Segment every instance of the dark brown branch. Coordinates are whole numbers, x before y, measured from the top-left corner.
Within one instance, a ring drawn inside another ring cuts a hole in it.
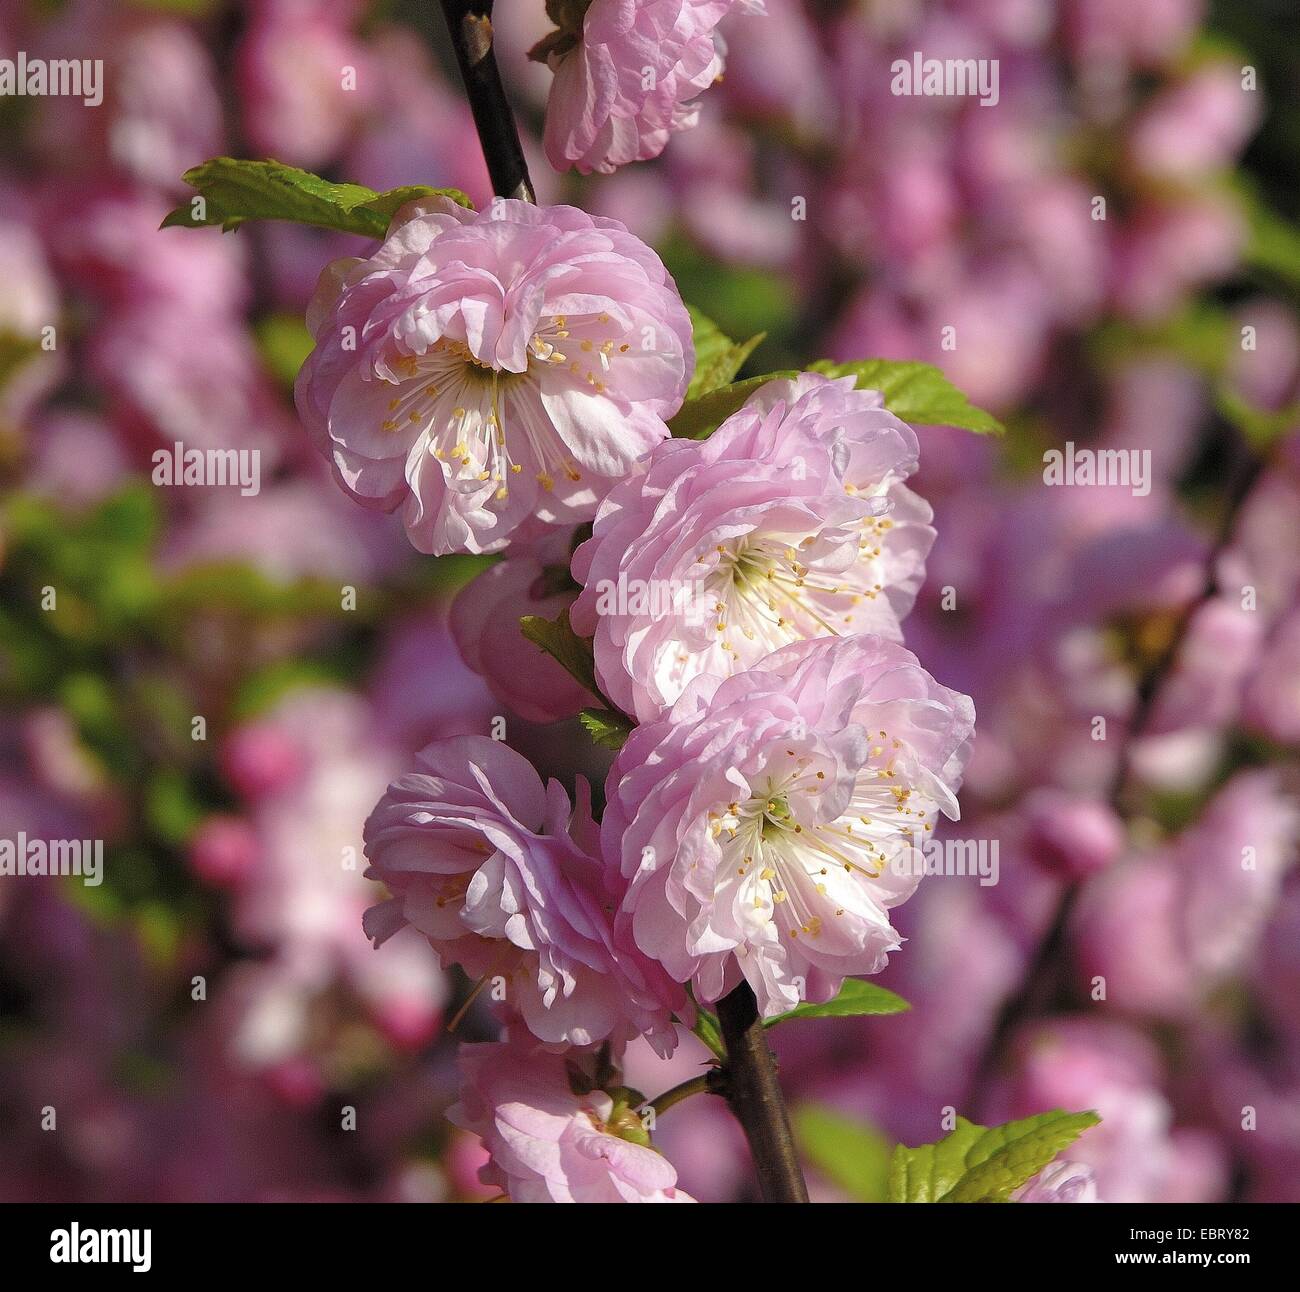
[[[493,50],[494,33],[491,20],[492,0],[440,0],[456,58],[463,80],[494,191],[497,195],[532,202],[536,200],[513,114],[506,98]]]
[[[718,1002],[718,1015],[726,1050],[726,1096],[747,1137],[759,1180],[760,1189],[764,1202],[808,1202],[807,1189],[797,1157],[788,1114],[753,992],[744,982]]]

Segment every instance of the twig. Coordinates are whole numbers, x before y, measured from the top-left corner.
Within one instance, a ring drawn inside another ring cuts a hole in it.
[[[504,91],[493,49],[494,34],[491,20],[492,0],[440,0],[494,191],[499,196],[535,202],[535,196],[514,118]]]
[[[754,994],[746,982],[741,984],[718,1003],[718,1013],[727,1053],[725,1069],[727,1098],[745,1133],[757,1172],[764,1202],[808,1202],[807,1189],[797,1157],[790,1122]]]
[[[1160,692],[1181,651],[1191,625],[1201,608],[1220,593],[1218,568],[1223,555],[1232,542],[1242,510],[1267,462],[1267,457],[1252,453],[1239,469],[1228,495],[1219,531],[1207,557],[1204,582],[1198,594],[1184,608],[1163,652],[1140,680],[1132,714],[1118,756],[1107,797],[1115,812],[1123,813],[1131,773],[1133,749],[1151,721]],[[1005,1001],[974,1070],[967,1101],[974,1107],[989,1078],[999,1069],[1011,1039],[1028,1020],[1046,1013],[1057,996],[1062,966],[1066,955],[1069,928],[1083,888],[1083,881],[1073,880],[1064,887],[1046,931],[1035,950],[1017,993]]]

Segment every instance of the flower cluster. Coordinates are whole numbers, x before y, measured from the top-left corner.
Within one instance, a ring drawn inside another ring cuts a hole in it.
[[[835,995],[848,975],[877,973],[901,942],[887,912],[910,895],[923,871],[907,862],[942,814],[953,817],[975,718],[968,698],[937,684],[899,642],[934,537],[929,506],[904,484],[919,464],[917,435],[853,378],[806,373],[765,383],[705,441],[671,440],[664,420],[680,405],[694,360],[686,313],[659,261],[620,227],[570,210],[499,201],[481,216],[440,198],[407,206],[369,260],[336,262],[325,273],[309,318],[316,345],[297,382],[302,417],[346,488],[362,501],[403,510],[408,533],[420,551],[508,551],[457,596],[451,626],[464,659],[522,717],[547,722],[605,702],[638,722],[607,778],[604,824],[593,821],[586,779],[577,777],[576,806],[554,778],[546,785],[527,758],[488,736],[451,736],[426,747],[414,772],[393,781],[365,826],[368,873],[391,893],[364,918],[376,946],[407,925],[422,933],[445,966],[460,965],[511,1032],[508,1042],[466,1050],[460,1123],[480,1134],[493,1158],[483,1178],[518,1198],[679,1200],[672,1169],[653,1150],[616,1070],[628,1043],[642,1037],[666,1057],[697,1002],[711,1004],[747,981],[767,1018]],[[592,637],[592,678],[581,684],[521,637],[520,619],[550,612],[577,651]],[[592,1069],[579,1088],[571,1078],[575,1062]]]

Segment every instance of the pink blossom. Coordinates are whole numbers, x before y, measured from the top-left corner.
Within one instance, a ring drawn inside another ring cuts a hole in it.
[[[249,138],[256,155],[268,155],[302,167],[317,168],[336,157],[353,123],[367,107],[372,88],[365,48],[353,39],[349,29],[356,16],[357,5],[347,0],[262,0],[255,7],[237,53],[236,70]],[[347,68],[352,70],[351,84],[345,80]]]
[[[569,1058],[531,1047],[513,1038],[503,1042],[462,1046],[459,1060],[462,1076],[461,1101],[447,1112],[452,1123],[481,1137],[490,1159],[478,1174],[483,1183],[499,1187],[515,1202],[694,1202],[693,1198],[676,1188],[676,1170],[652,1147],[636,1108],[640,1101],[635,1093],[619,1087],[609,1092],[594,1085],[592,1078]]]
[[[1024,808],[1028,823],[1028,843],[1037,861],[1049,871],[1074,879],[1083,879],[1109,866],[1122,851],[1125,841],[1124,826],[1109,805],[1099,799],[1072,795],[1056,789],[1044,788],[1032,792],[1025,800]]]
[[[243,941],[271,949],[270,959],[250,966],[239,986],[245,1003],[230,1042],[242,1064],[264,1070],[300,1056],[311,1043],[313,1018],[344,990],[367,1007],[368,1016],[385,1029],[398,1020],[405,1037],[418,1030],[427,1038],[436,1026],[448,987],[428,946],[412,932],[398,939],[383,957],[375,956],[361,928],[363,914],[374,892],[362,875],[360,824],[386,780],[400,765],[398,751],[379,737],[373,712],[359,696],[326,686],[295,690],[258,721],[264,732],[275,731],[284,773],[249,807],[248,818],[256,834],[258,861],[239,884],[233,922]]]
[[[1088,1129],[1069,1149],[1069,1161],[1092,1168],[1098,1195],[1107,1202],[1212,1201],[1223,1187],[1222,1153],[1215,1154],[1217,1161],[1198,1165],[1195,1185],[1188,1179],[1187,1132],[1173,1127],[1174,1111],[1161,1086],[1163,1074],[1155,1047],[1145,1036],[1118,1023],[1076,1017],[1047,1022],[1020,1038],[1016,1073],[991,1113],[998,1118],[1025,1116],[1055,1108],[1096,1109],[1102,1122]]]
[[[1279,624],[1261,655],[1258,665],[1248,683],[1244,701],[1245,716],[1252,726],[1282,744],[1300,745],[1300,609],[1295,609]]]
[[[477,735],[435,741],[418,756],[419,771],[394,780],[365,825],[367,877],[384,882],[394,896],[366,912],[364,927],[377,946],[408,923],[425,935],[444,963],[460,964],[474,978],[502,978],[506,1003],[541,1041],[553,1044],[592,1045],[610,1038],[620,1044],[637,1034],[650,1033],[661,1049],[672,1049],[673,1034],[667,1011],[683,1000],[655,967],[616,943],[605,912],[600,864],[590,852],[596,841],[585,781],[580,781],[576,812],[557,780],[545,785],[527,760],[499,742]]]
[[[574,555],[573,573],[584,585],[570,616],[577,633],[594,637],[596,676],[610,699],[645,722],[656,717],[699,675],[730,676],[791,641],[840,633],[873,632],[895,641],[924,576],[924,559],[934,537],[929,506],[902,483],[916,467],[918,447],[914,432],[885,409],[877,391],[855,391],[853,377],[833,380],[811,373],[764,386],[706,441],[673,440],[654,448],[633,477],[614,488],[598,512],[593,535]]]
[[[408,535],[418,550],[429,553],[499,551],[522,522],[534,516],[547,524],[587,521],[611,483],[627,473],[638,456],[668,435],[663,420],[678,408],[693,366],[689,319],[659,258],[620,225],[573,209],[500,200],[479,214],[440,198],[406,205],[398,215],[383,246],[371,258],[336,260],[323,274],[307,318],[317,345],[299,373],[295,397],[307,430],[346,491],[366,506],[401,511]]]
[[[672,133],[695,125],[700,107],[692,101],[721,75],[724,55],[714,28],[734,8],[741,12],[762,13],[762,0],[589,0],[555,0],[546,7],[559,28],[534,47],[530,57],[548,63],[555,75],[547,106],[544,141],[548,159],[558,171],[574,166],[582,173],[614,171],[618,166],[660,155]]]
[[[516,551],[514,545],[502,560],[476,577],[459,592],[451,609],[450,626],[463,660],[486,681],[497,700],[530,722],[551,723],[576,715],[582,708],[599,702],[554,659],[521,635],[519,620],[526,614],[553,620],[570,606],[578,590],[568,571],[571,534],[564,528],[545,535],[531,550]]]
[[[767,1017],[835,994],[846,975],[878,972],[901,942],[886,913],[913,893],[921,872],[914,866],[896,865],[927,837],[937,813],[958,817],[955,794],[969,751],[975,714],[970,699],[936,684],[906,649],[870,634],[794,642],[728,679],[699,676],[668,714],[633,731],[611,770],[601,836],[609,866],[619,865],[626,884],[619,917],[642,951],[660,961],[676,981],[691,981],[699,998],[713,1002],[745,978]]]
[[[232,815],[214,815],[204,822],[190,844],[189,862],[196,875],[204,882],[219,886],[236,884],[245,878],[258,863],[258,846],[256,834],[246,820]]]
[[[1184,183],[1204,180],[1232,165],[1259,121],[1258,92],[1244,88],[1240,68],[1224,62],[1207,62],[1195,70],[1184,82],[1174,84],[1160,93],[1133,126],[1129,141],[1130,157],[1139,168],[1154,179]]]
[[[1058,1158],[1047,1166],[1018,1191],[1015,1197],[1015,1201],[1033,1203],[1086,1203],[1098,1201],[1095,1176],[1090,1166]]]

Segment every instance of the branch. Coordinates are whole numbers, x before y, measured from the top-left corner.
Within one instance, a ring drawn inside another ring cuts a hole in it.
[[[718,1013],[726,1048],[726,1095],[750,1145],[764,1202],[808,1202],[808,1194],[795,1149],[789,1118],[753,992],[747,983],[743,983],[718,1002]]]
[[[1201,608],[1219,594],[1218,568],[1223,555],[1232,542],[1241,513],[1268,460],[1266,456],[1252,454],[1239,468],[1229,489],[1220,528],[1208,555],[1202,588],[1181,612],[1166,648],[1140,680],[1133,710],[1106,798],[1117,814],[1123,814],[1129,785],[1134,745],[1145,733],[1162,688],[1179,657],[1191,625]],[[1020,989],[1004,1003],[994,1024],[990,1038],[975,1067],[968,1095],[970,1106],[975,1107],[983,1086],[1002,1064],[1008,1044],[1024,1023],[1047,1012],[1056,996],[1067,948],[1069,928],[1084,885],[1077,879],[1066,884],[1048,926],[1022,978]]]
[[[494,191],[499,196],[535,202],[535,197],[515,122],[502,84],[493,49],[494,34],[491,19],[493,0],[440,0]]]

